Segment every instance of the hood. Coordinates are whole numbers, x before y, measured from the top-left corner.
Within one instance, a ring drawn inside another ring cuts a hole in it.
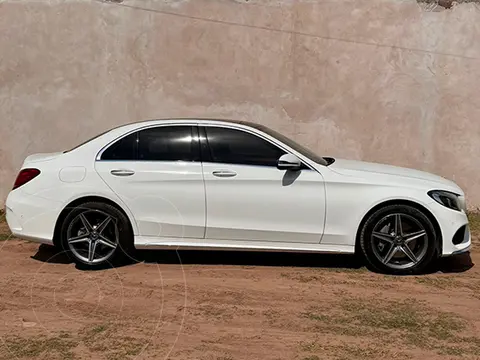
[[[26,158],[24,162],[25,164],[27,163],[31,163],[43,161],[50,160],[59,156],[63,153],[61,152],[55,152],[53,153],[40,153],[31,155]]]
[[[392,176],[404,179],[415,179],[421,181],[430,183],[430,187],[452,191],[457,193],[463,196],[463,191],[453,182],[440,176],[426,172],[418,170],[388,165],[352,160],[336,159],[334,163],[328,167],[334,171],[343,175],[352,176],[359,176],[363,173],[363,176],[380,175],[385,175]]]

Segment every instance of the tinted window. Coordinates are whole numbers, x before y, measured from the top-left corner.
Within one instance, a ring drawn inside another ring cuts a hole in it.
[[[195,147],[199,144],[192,140],[193,130],[192,126],[176,126],[174,127],[160,127],[145,129],[129,135],[119,140],[104,151],[101,157],[102,160],[128,160],[151,161],[193,161],[198,160],[198,152]]]
[[[143,130],[139,132],[138,141],[138,159],[141,161],[177,161],[181,160],[186,161],[192,161],[196,160],[194,146],[198,146],[196,142],[192,141],[193,139],[192,133],[193,129],[191,126],[178,126],[174,127],[160,127]]]
[[[101,157],[102,160],[135,160],[136,158],[137,137],[137,133],[133,133],[119,140],[112,145],[104,151]]]
[[[258,124],[249,123],[248,125],[256,128],[277,139],[300,153],[305,156],[319,164],[327,166],[333,163],[336,160],[330,157],[328,161],[324,158],[316,154],[316,153],[287,137],[265,126]]]
[[[284,154],[285,152],[269,142],[255,135],[239,130],[216,127],[206,127],[205,129],[210,150],[211,160],[215,162],[236,164],[276,166],[280,156]]]

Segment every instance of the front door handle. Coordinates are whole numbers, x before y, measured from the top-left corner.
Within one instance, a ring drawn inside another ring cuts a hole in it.
[[[229,177],[233,177],[237,175],[237,173],[233,171],[225,170],[219,170],[217,171],[213,171],[213,173],[212,174],[217,177],[224,177],[222,178]]]
[[[114,169],[116,170],[111,170],[111,174],[115,176],[130,176],[135,174],[135,172],[131,170],[121,169]]]

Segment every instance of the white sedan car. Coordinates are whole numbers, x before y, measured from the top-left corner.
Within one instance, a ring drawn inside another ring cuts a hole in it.
[[[174,119],[141,122],[114,128],[66,152],[32,155],[26,158],[6,203],[6,216],[10,229],[16,237],[53,245],[65,249],[75,262],[94,268],[114,263],[134,249],[208,249],[362,254],[371,269],[396,274],[409,274],[422,272],[439,257],[468,251],[471,243],[463,191],[453,182],[429,173],[386,165],[321,157],[282,135],[266,127],[252,123],[215,120]]]

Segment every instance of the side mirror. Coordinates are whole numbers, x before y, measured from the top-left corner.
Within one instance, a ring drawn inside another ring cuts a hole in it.
[[[301,169],[302,164],[299,158],[292,154],[283,154],[279,159],[277,163],[277,168],[281,170],[287,170],[296,171]]]

